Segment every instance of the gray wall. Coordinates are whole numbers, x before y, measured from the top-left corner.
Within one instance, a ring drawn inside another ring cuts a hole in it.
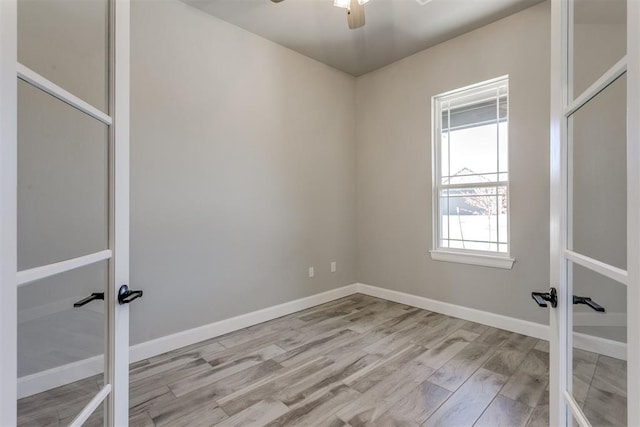
[[[357,79],[357,225],[358,280],[361,282],[513,317],[543,323],[548,322],[548,312],[537,308],[530,297],[531,290],[548,288],[549,279],[549,182],[548,178],[549,66],[549,3],[545,2],[482,28],[436,46]],[[431,96],[506,74],[510,76],[510,106],[511,254],[516,260],[512,271],[431,260],[429,254],[432,238],[431,189]]]
[[[200,12],[178,1],[135,1],[132,8],[131,155],[131,285],[145,290],[145,296],[130,313],[133,344],[335,288],[355,282],[355,78]],[[330,261],[337,261],[338,273],[330,274]],[[308,279],[308,266],[315,266],[316,278]]]
[[[214,18],[177,0],[165,1],[136,1],[132,2],[131,75],[131,287],[145,289],[145,295],[131,310],[131,344],[139,343],[355,282],[355,78]],[[107,127],[22,82],[19,94],[19,269],[26,269],[107,249]],[[95,303],[73,310],[72,303],[107,286],[105,262],[20,287],[18,296],[20,377],[103,353],[103,305]],[[20,61],[101,109],[106,107],[106,2],[31,2],[20,2]],[[308,278],[309,266],[315,266],[315,278]],[[330,273],[330,262],[337,262],[337,273]]]

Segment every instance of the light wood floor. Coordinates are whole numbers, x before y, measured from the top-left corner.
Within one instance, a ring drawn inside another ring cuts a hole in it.
[[[133,364],[130,372],[131,426],[212,426],[298,425],[303,426],[544,426],[548,419],[548,344],[537,339],[362,295],[355,295]],[[20,400],[18,404],[20,425],[49,426],[66,425],[98,388],[101,380],[95,377]],[[585,353],[594,370],[584,369],[585,401],[589,399],[600,356]],[[87,424],[100,425],[99,415]]]

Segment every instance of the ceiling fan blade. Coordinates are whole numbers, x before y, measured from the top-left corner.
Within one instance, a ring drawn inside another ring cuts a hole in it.
[[[365,25],[364,5],[360,4],[358,0],[350,0],[350,6],[347,10],[347,16],[348,24],[350,29],[356,29],[361,27]]]

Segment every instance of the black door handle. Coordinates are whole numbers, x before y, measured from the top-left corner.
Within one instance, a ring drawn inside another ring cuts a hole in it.
[[[536,302],[540,307],[548,307],[547,302],[550,302],[552,307],[557,307],[557,292],[555,288],[551,287],[549,291],[545,293],[541,292],[531,292],[531,296]]]
[[[583,304],[587,305],[593,309],[594,310],[600,312],[605,312],[605,308],[601,306],[588,297],[582,297],[574,295],[573,298],[573,304]]]
[[[143,290],[136,290],[134,291],[129,289],[127,285],[122,285],[119,290],[118,296],[118,300],[119,304],[127,304],[138,298],[143,296]]]
[[[97,300],[104,300],[104,294],[105,293],[102,292],[98,293],[93,293],[89,296],[75,303],[74,302],[74,307],[80,307],[85,305],[92,301]]]

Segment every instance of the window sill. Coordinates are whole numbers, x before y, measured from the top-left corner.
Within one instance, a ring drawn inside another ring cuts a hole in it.
[[[441,261],[459,263],[505,269],[511,269],[515,260],[506,256],[485,254],[467,253],[439,250],[431,250],[430,252],[432,260]]]

